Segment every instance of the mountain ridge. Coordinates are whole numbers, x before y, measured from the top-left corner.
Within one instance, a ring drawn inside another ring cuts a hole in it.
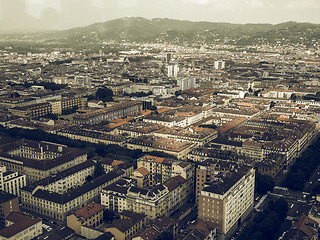
[[[238,24],[234,23],[218,22],[179,20],[175,19],[161,18],[148,19],[141,17],[125,17],[103,22],[91,24],[87,26],[58,31],[49,31],[41,33],[29,33],[26,38],[37,39],[40,35],[45,36],[47,44],[51,41],[59,41],[64,44],[78,44],[82,42],[88,44],[95,44],[108,41],[123,42],[166,43],[179,44],[181,45],[199,43],[200,44],[227,44],[243,46],[248,45],[275,44],[286,45],[303,45],[307,47],[314,47],[319,45],[320,33],[320,24],[316,24],[304,22],[303,23],[292,21],[277,24],[259,23],[254,23]]]

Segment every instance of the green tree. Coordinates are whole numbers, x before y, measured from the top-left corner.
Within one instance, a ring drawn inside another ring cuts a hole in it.
[[[109,102],[113,101],[113,91],[108,88],[104,87],[103,88],[99,88],[96,93],[96,95],[95,93],[97,99],[100,100]]]
[[[268,192],[268,191],[272,191],[275,186],[275,183],[272,177],[268,175],[264,175],[259,173],[256,173],[256,183],[255,185],[256,191],[258,194],[262,194],[262,195]]]
[[[101,161],[96,161],[95,165],[94,166],[94,172],[93,177],[96,178],[101,176],[105,174],[105,171],[103,166],[102,165]]]

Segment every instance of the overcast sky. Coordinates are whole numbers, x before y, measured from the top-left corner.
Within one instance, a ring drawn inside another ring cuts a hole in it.
[[[102,22],[122,17],[135,16],[140,16],[148,18],[168,18],[185,20],[200,21],[241,23],[279,23],[287,21],[292,21],[320,23],[320,0],[0,0],[0,30],[9,30],[37,28],[50,29],[65,29],[83,26],[98,22]]]

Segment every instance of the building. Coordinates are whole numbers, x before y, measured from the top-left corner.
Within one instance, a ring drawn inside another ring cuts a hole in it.
[[[114,236],[116,240],[127,240],[132,239],[132,237],[140,231],[145,228],[147,219],[145,215],[128,211],[122,211],[120,215],[120,219],[117,219],[113,221],[110,225],[105,228],[105,232],[111,232]]]
[[[99,143],[108,145],[109,144],[116,144],[121,146],[125,146],[125,144],[126,138],[120,135],[113,135],[103,130],[99,131],[88,129],[80,128],[77,126],[73,126],[66,128],[56,132],[57,135],[60,135],[65,136],[71,139],[89,142],[99,144]]]
[[[11,212],[7,218],[6,219],[6,227],[0,230],[0,239],[3,240],[28,240],[33,239],[38,236],[42,234],[42,220],[25,215],[24,215],[18,212]]]
[[[71,109],[83,109],[86,107],[87,103],[87,98],[79,97],[69,98],[62,98],[61,100],[53,101],[48,102],[51,104],[52,108],[52,113],[54,114],[58,114],[58,115],[62,114],[63,111]]]
[[[189,187],[187,188],[189,194],[193,193],[193,186],[195,170],[194,165],[186,162],[174,160],[173,159],[157,157],[158,156],[145,155],[137,160],[137,165],[138,169],[141,168],[145,168],[151,175],[149,179],[151,186],[158,183],[164,183],[174,176],[182,176],[188,183]]]
[[[196,82],[195,78],[188,78],[186,79],[179,79],[177,80],[177,84],[180,90],[183,91],[193,88],[197,87],[196,86]]]
[[[318,237],[319,223],[307,216],[301,216],[298,220],[294,222],[289,230],[285,234],[281,239],[284,240],[300,239],[309,240],[315,240],[319,239]]]
[[[132,173],[131,178],[136,180],[137,182],[137,186],[140,188],[145,188],[149,186],[150,184],[150,179],[151,175],[149,171],[145,168],[143,167],[139,167],[141,168],[138,168]]]
[[[168,217],[161,217],[153,222],[150,227],[139,233],[135,236],[134,235],[133,240],[155,240],[162,234],[160,233],[167,232],[172,233],[172,234],[174,238],[176,234],[176,230],[178,227],[178,220]]]
[[[196,222],[192,223],[181,233],[177,236],[177,239],[186,240],[216,240],[217,238],[217,224],[209,221],[206,221],[199,219]]]
[[[49,103],[37,103],[39,104],[29,105],[30,106],[16,107],[8,110],[13,115],[26,118],[27,117],[39,117],[47,115],[51,113],[52,113],[52,105]]]
[[[19,200],[17,196],[1,191],[0,192],[0,219],[5,219],[10,213],[14,211],[17,212],[19,211]]]
[[[131,211],[141,213],[147,215],[149,220],[153,220],[159,217],[168,216],[175,211],[182,205],[187,201],[187,186],[186,181],[182,176],[177,176],[170,179],[164,184],[158,184],[151,188],[152,189],[139,188],[135,186],[130,187],[127,191],[126,201],[127,203],[127,209]]]
[[[149,136],[141,136],[134,139],[130,139],[127,144],[127,148],[133,150],[140,149],[145,152],[158,151],[164,152],[172,155],[178,157],[176,158],[181,159],[183,160],[187,158],[187,155],[191,150],[194,146],[194,144],[185,141],[183,142],[172,139],[162,138],[163,137]]]
[[[168,64],[167,67],[167,76],[170,78],[176,78],[178,76],[179,68],[178,64]]]
[[[21,200],[23,208],[36,213],[42,215],[62,221],[65,221],[68,215],[72,214],[74,211],[83,207],[87,204],[92,202],[96,202],[100,201],[100,194],[102,189],[107,186],[116,181],[122,177],[125,171],[119,170],[115,170],[117,171],[112,171],[90,181],[78,186],[73,187],[62,193],[49,189],[49,185],[44,184],[36,187],[35,188],[27,186],[21,190]]]
[[[215,70],[220,70],[225,69],[225,61],[223,60],[217,60],[214,62],[214,66]]]
[[[84,162],[87,160],[87,153],[78,149],[70,148],[64,145],[40,141],[42,142],[24,139],[20,139],[20,140],[0,146],[0,165],[6,166],[7,170],[17,172],[26,176],[27,183],[34,182],[49,176]]]
[[[73,121],[76,125],[93,124],[97,124],[103,121],[108,121],[113,120],[118,118],[122,118],[132,114],[136,114],[139,112],[141,112],[143,107],[141,102],[131,101],[129,102],[123,103],[119,103],[112,106],[96,110],[89,110],[81,114],[79,113],[73,117]]]
[[[105,207],[97,203],[91,203],[78,210],[73,214],[69,215],[67,218],[67,226],[75,231],[76,234],[81,235],[81,226],[85,226],[95,228],[99,226],[103,223],[103,214]]]
[[[132,179],[126,178],[122,178],[117,181],[113,183],[102,189],[101,194],[101,204],[105,206],[106,206],[106,208],[116,212],[121,212],[128,209],[127,204],[127,196],[128,190],[130,187],[135,185],[134,181]]]
[[[0,166],[0,192],[2,189],[2,191],[15,195],[20,196],[20,188],[26,186],[26,176],[24,175],[20,175],[18,172],[6,171],[6,167],[4,166]]]
[[[246,166],[243,166],[231,172],[223,174],[222,173],[220,178],[217,176],[215,181],[204,187],[201,192],[199,197],[198,218],[207,221],[217,223],[217,232],[222,239],[229,236],[229,235],[244,219],[252,209],[254,200],[254,195],[255,173],[254,169]]]

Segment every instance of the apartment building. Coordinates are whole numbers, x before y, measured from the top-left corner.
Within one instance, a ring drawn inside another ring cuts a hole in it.
[[[136,114],[141,111],[142,111],[142,102],[131,101],[129,102],[116,104],[112,106],[101,109],[95,110],[89,110],[81,114],[79,113],[73,117],[73,121],[76,125],[93,124],[97,124],[103,121],[108,121],[113,120],[118,118],[122,118],[132,114]]]
[[[226,173],[232,171],[237,168],[239,163],[238,162],[226,161],[218,159],[215,159],[211,158],[197,165],[196,169],[195,180],[195,195],[197,202],[198,202],[200,194],[203,188],[207,185],[214,181],[216,176],[220,173]]]
[[[97,203],[91,203],[78,210],[74,213],[68,216],[67,217],[67,226],[75,231],[76,234],[81,235],[81,226],[85,226],[93,228],[95,228],[99,226],[103,223],[103,214],[105,207]]]
[[[15,195],[20,196],[20,188],[26,186],[26,177],[25,175],[21,175],[17,172],[7,171],[5,166],[0,166],[0,191],[2,191]]]
[[[74,108],[84,109],[86,107],[87,103],[87,98],[79,97],[76,97],[72,98],[62,98],[62,99],[57,101],[53,101],[49,102],[51,104],[52,108],[52,113],[54,114],[58,114],[58,115],[62,114],[62,111]]]
[[[175,156],[178,158],[183,160],[187,158],[187,155],[191,150],[194,146],[194,144],[185,141],[183,142],[172,139],[163,138],[154,136],[141,136],[134,139],[130,139],[127,143],[127,148],[132,150],[139,149],[140,149],[145,152],[157,151],[161,151]]]
[[[119,127],[115,130],[115,134],[122,135],[127,135],[132,138],[144,135],[152,134],[151,133],[164,127],[164,126],[156,124],[144,122],[137,121],[139,122],[130,123]]]
[[[66,128],[59,131],[55,134],[65,136],[71,139],[76,140],[84,141],[98,144],[100,143],[108,145],[109,144],[115,144],[121,146],[125,146],[125,144],[126,138],[120,135],[114,135],[107,133],[109,132],[100,131],[100,132],[88,129],[78,128],[80,127],[71,126],[73,127]]]
[[[140,188],[133,186],[128,189],[126,198],[127,202],[127,209],[134,212],[142,213],[147,215],[148,219],[153,220],[158,217],[167,216],[179,208],[182,204],[186,202],[187,198],[187,194],[186,187],[187,189],[186,181],[183,177],[177,176],[170,179],[164,184],[158,184],[153,187],[149,189]]]
[[[3,240],[29,240],[33,239],[42,234],[42,220],[25,215],[18,212],[11,212],[6,219],[6,227],[0,230],[0,239]]]
[[[27,106],[21,107],[16,107],[8,110],[13,115],[26,118],[27,117],[39,117],[44,116],[48,114],[52,113],[52,105],[49,103],[40,103],[31,105]]]
[[[253,208],[254,195],[255,173],[254,169],[246,166],[243,166],[229,173],[223,174],[220,178],[216,177],[216,180],[203,188],[199,197],[198,218],[204,220],[213,222],[218,224],[217,232],[220,236],[223,239],[229,235],[244,219]]]
[[[120,212],[127,209],[127,194],[128,190],[131,186],[135,186],[135,183],[133,179],[126,178],[122,178],[117,181],[113,183],[102,189],[101,194],[101,204],[105,206],[109,209],[113,211]]]
[[[4,220],[12,211],[18,212],[19,210],[19,200],[17,196],[1,191],[0,192],[0,219]]]
[[[138,168],[134,171],[133,171],[131,176],[129,177],[131,178],[135,180],[136,180],[138,188],[145,188],[149,186],[150,186],[150,182],[151,176],[150,172],[145,168],[143,167],[139,167],[141,168]]]
[[[102,189],[107,186],[116,181],[122,177],[125,171],[119,170],[114,170],[79,186],[76,186],[62,193],[54,192],[54,190],[49,188],[50,185],[40,185],[33,188],[27,186],[21,190],[21,196],[22,206],[26,209],[48,217],[57,219],[58,220],[65,221],[68,215],[72,213],[76,210],[82,207],[91,202],[95,202],[100,201],[100,194]]]
[[[152,134],[156,136],[163,137],[170,139],[173,139],[181,141],[185,141],[196,144],[196,145],[201,146],[209,142],[218,136],[218,134],[216,130],[207,128],[194,127],[184,128],[186,129],[172,127],[170,128],[166,127],[153,132]]]
[[[145,228],[147,220],[146,216],[143,214],[133,212],[129,211],[122,211],[120,214],[120,219],[117,219],[113,221],[110,225],[105,228],[105,232],[111,232],[117,240],[127,240],[132,239],[132,237],[140,231]]]
[[[41,141],[36,141],[24,139],[20,139],[20,140],[0,146],[0,164],[6,167],[7,170],[17,172],[20,174],[26,175],[26,179],[27,183],[34,182],[74,166],[84,162],[87,160],[87,153],[78,149],[70,148],[64,145]]]
[[[157,183],[164,183],[174,176],[181,176],[189,182],[193,182],[195,170],[193,165],[190,163],[180,161],[167,158],[157,157],[158,156],[145,155],[137,160],[137,168],[144,168],[149,171],[151,175],[150,182],[151,186]],[[189,187],[192,189],[193,185]]]

